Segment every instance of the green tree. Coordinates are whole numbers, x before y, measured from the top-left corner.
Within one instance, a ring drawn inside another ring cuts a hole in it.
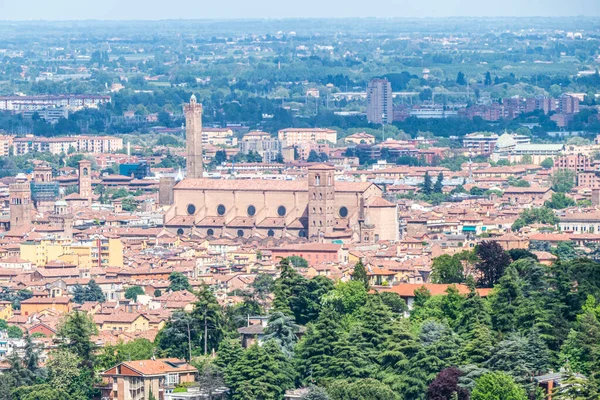
[[[300,400],[330,400],[329,396],[328,396],[326,391],[323,388],[316,386],[313,385],[308,388],[308,392],[301,397]]]
[[[21,387],[12,392],[12,400],[68,400],[75,399],[63,390],[53,387],[49,384],[40,384],[31,386]]]
[[[426,172],[424,176],[424,180],[421,186],[421,192],[426,195],[430,195],[432,192],[432,181],[430,176],[428,172]]]
[[[596,299],[590,295],[582,308],[581,312],[577,317],[576,323],[569,333],[561,349],[561,359],[567,361],[574,371],[592,377],[600,371],[600,323],[599,319],[600,313],[600,306],[596,303]]]
[[[18,326],[12,325],[8,327],[7,332],[9,338],[14,339],[18,339],[23,337],[23,332]]]
[[[355,281],[351,281],[347,282],[339,282],[335,285],[335,289],[330,292],[323,297],[323,303],[332,307],[340,313],[343,314],[352,314],[359,310],[367,301],[368,294],[363,282]]]
[[[302,269],[308,268],[309,265],[307,260],[300,256],[294,255],[287,258],[291,266],[295,268],[304,268]]]
[[[222,340],[217,351],[217,357],[215,361],[215,364],[223,374],[225,377],[226,384],[230,375],[237,362],[242,356],[244,351],[241,346],[240,340],[237,338],[235,339],[227,338]]]
[[[562,375],[562,379],[559,386],[555,387],[551,394],[553,400],[591,400],[600,398],[600,393],[597,387],[593,382],[586,378],[573,372],[568,364],[567,365]]]
[[[269,317],[268,325],[267,325],[263,339],[264,341],[273,340],[279,345],[283,353],[288,357],[293,357],[294,347],[298,339],[297,334],[300,328],[294,323],[293,318],[280,312],[274,312]]]
[[[523,227],[534,223],[538,223],[554,225],[560,221],[552,209],[545,206],[544,207],[528,209],[524,210],[519,216],[512,226],[512,229],[516,231],[519,230]]]
[[[23,386],[29,386],[34,383],[36,378],[35,374],[26,367],[16,351],[10,354],[7,358],[8,364],[9,365],[8,374],[11,378],[12,387],[17,388]]]
[[[560,242],[557,246],[552,252],[555,256],[559,257],[561,260],[568,261],[573,260],[581,256],[581,254],[575,247],[575,242]]]
[[[568,169],[559,169],[554,171],[551,177],[552,189],[556,192],[563,193],[570,192],[575,185],[575,180],[576,176],[575,172]]]
[[[500,279],[493,295],[490,300],[493,312],[492,319],[494,328],[502,332],[513,332],[517,330],[517,317],[516,312],[521,302],[524,301],[522,290],[523,283],[518,274],[515,268],[511,266],[507,268],[504,274]]]
[[[105,345],[98,354],[98,358],[96,364],[96,368],[102,370],[108,369],[113,366],[125,361],[129,361],[149,359],[154,356],[154,351],[155,347],[153,343],[147,339],[143,338],[139,338],[126,343],[120,342],[115,345]]]
[[[437,177],[436,181],[433,188],[433,192],[435,193],[439,193],[439,194],[443,193],[443,181],[444,177],[442,172],[440,172]]]
[[[456,82],[458,85],[462,85],[462,86],[466,85],[466,81],[464,73],[461,71],[459,71],[457,75]]]
[[[549,208],[558,210],[563,209],[570,207],[575,207],[576,203],[572,198],[568,197],[563,193],[553,193],[550,201],[545,201],[544,206]]]
[[[553,168],[554,164],[554,162],[552,158],[546,158],[539,164],[545,169],[549,169]]]
[[[303,383],[322,383],[328,376],[330,366],[334,351],[333,344],[339,340],[340,336],[340,315],[330,307],[325,307],[320,314],[314,325],[309,325],[305,336],[299,344],[295,353],[297,362],[297,369]]]
[[[195,321],[194,328],[201,332],[200,343],[204,350],[203,353],[205,356],[209,352],[218,348],[219,343],[223,337],[224,331],[224,316],[221,308],[215,296],[207,286],[203,285],[195,293],[198,299],[194,304],[194,308],[190,315]]]
[[[487,71],[485,75],[484,81],[484,85],[487,86],[491,86],[492,84],[492,80],[491,75],[489,71]]]
[[[409,312],[408,307],[404,299],[397,293],[384,291],[378,294],[384,304],[389,307],[393,314],[403,314]]]
[[[52,387],[63,391],[67,393],[72,397],[69,398],[77,398],[82,399],[85,393],[80,390],[81,388],[77,387],[78,379],[81,372],[78,366],[81,364],[81,359],[71,352],[64,349],[61,349],[51,352],[47,365],[49,382]]]
[[[137,296],[145,294],[145,293],[142,287],[135,285],[137,286],[132,286],[127,288],[124,295],[126,299],[130,299],[134,301],[134,302],[137,301]]]
[[[368,278],[366,269],[362,262],[362,261],[359,260],[355,265],[354,269],[351,275],[351,280],[362,282],[367,290],[369,289],[369,280]]]
[[[84,367],[92,370],[95,358],[96,346],[91,340],[91,336],[97,333],[96,325],[86,313],[79,311],[73,311],[65,316],[58,328],[57,336],[62,339],[59,348],[73,353],[81,360],[80,367]]]
[[[91,279],[86,286],[82,286],[78,284],[74,286],[73,293],[73,300],[77,303],[81,304],[85,302],[104,302],[106,299],[104,294],[102,290],[99,286],[94,279]]]
[[[234,400],[250,400],[257,399],[272,400],[281,399],[285,391],[293,386],[294,379],[290,361],[285,357],[276,343],[270,341],[261,346],[256,344],[248,348],[236,364],[228,380],[228,384],[231,391],[231,398]]]
[[[462,264],[458,257],[448,255],[447,253],[433,259],[431,277],[432,283],[442,283],[447,284],[464,282],[464,269]]]
[[[379,356],[379,361],[382,371],[382,381],[388,385],[395,393],[404,393],[406,399],[415,398],[425,391],[426,383],[421,379],[419,370],[413,362],[421,350],[421,346],[411,331],[410,324],[406,321],[395,321],[392,326],[392,333],[388,337]]]
[[[515,383],[513,379],[508,375],[502,372],[491,372],[486,374],[485,374],[476,380],[475,386],[471,394],[471,400],[526,400],[527,398],[525,391]]]
[[[192,289],[188,279],[186,276],[179,272],[172,272],[169,277],[170,284],[169,285],[169,290],[175,292],[173,291],[177,291],[186,290],[191,291]]]
[[[360,379],[352,382],[345,380],[333,380],[327,387],[327,391],[330,400],[398,400],[398,395],[386,385],[375,379]]]

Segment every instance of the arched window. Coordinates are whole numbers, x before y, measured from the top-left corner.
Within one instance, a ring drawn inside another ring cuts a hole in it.
[[[221,204],[217,206],[217,213],[219,216],[223,216],[226,212],[226,207],[223,205]]]
[[[207,231],[207,235],[210,236],[214,236],[214,230],[212,229],[208,229]]]
[[[237,236],[239,237],[243,237],[244,235],[244,231],[240,229],[240,230],[237,231]]]
[[[274,237],[275,233],[273,230],[274,229],[269,229],[267,233],[268,236],[270,237]]]
[[[177,235],[183,235],[184,233],[184,232],[183,228],[178,228],[177,231]]]
[[[256,214],[256,210],[255,206],[251,205],[249,205],[247,209],[247,214],[250,216],[254,216]]]
[[[320,175],[316,175],[315,178],[315,186],[320,186]]]
[[[196,210],[195,206],[192,204],[188,204],[187,207],[187,211],[188,215],[194,215]]]

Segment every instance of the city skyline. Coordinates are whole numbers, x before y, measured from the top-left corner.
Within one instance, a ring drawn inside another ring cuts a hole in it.
[[[19,21],[36,20],[154,20],[177,19],[242,19],[265,18],[328,18],[379,17],[441,18],[450,17],[521,17],[600,16],[600,2],[593,0],[578,0],[570,2],[563,2],[556,0],[541,0],[525,3],[515,0],[509,0],[492,5],[472,0],[456,0],[448,1],[434,0],[424,7],[419,3],[403,0],[391,2],[386,0],[376,0],[369,3],[369,7],[365,8],[363,3],[353,0],[346,2],[333,1],[325,3],[310,0],[302,3],[302,7],[292,7],[287,3],[270,0],[262,0],[258,3],[250,3],[234,0],[225,8],[212,4],[205,4],[197,8],[188,0],[174,0],[169,8],[165,10],[157,0],[142,2],[138,0],[123,2],[111,0],[96,4],[82,3],[71,0],[60,0],[51,4],[40,0],[31,0],[30,7],[24,8],[19,4],[0,0],[3,12],[1,20]]]

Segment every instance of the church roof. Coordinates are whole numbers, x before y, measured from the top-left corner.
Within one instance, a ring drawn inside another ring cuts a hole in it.
[[[334,166],[327,164],[322,163],[318,163],[310,166],[308,168],[309,172],[311,170],[334,170],[335,168]]]
[[[394,207],[397,205],[395,204],[390,202],[380,197],[374,197],[368,202],[368,206],[371,207]]]
[[[308,191],[308,182],[305,180],[292,180],[288,181],[278,180],[248,179],[250,180],[235,180],[200,178],[186,178],[175,185],[175,189],[182,190],[217,190],[260,191]],[[341,192],[363,192],[369,188],[374,183],[368,182],[355,182],[335,181],[335,190]]]

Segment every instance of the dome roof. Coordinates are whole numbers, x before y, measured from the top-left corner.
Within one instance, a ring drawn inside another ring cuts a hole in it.
[[[500,136],[499,137],[496,144],[496,148],[504,148],[514,146],[516,145],[516,141],[512,135],[505,132],[505,133]]]

